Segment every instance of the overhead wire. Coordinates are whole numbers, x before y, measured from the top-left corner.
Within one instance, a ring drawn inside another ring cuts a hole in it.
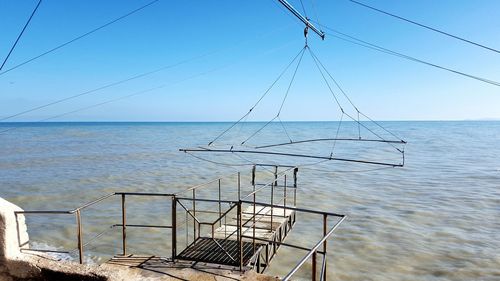
[[[307,45],[302,48],[300,57],[297,64],[291,79],[288,87],[276,116],[270,120],[263,126],[256,131],[241,143],[241,145],[245,144],[245,143],[256,135],[276,119],[279,118],[281,111],[288,95],[292,85],[301,62],[306,49],[307,49]]]
[[[177,84],[208,74],[228,67],[235,63],[235,62],[228,64],[195,74],[188,77],[169,84],[165,84],[137,92],[102,102],[67,112],[46,118],[40,119],[34,122],[42,122],[51,120],[74,113],[93,108],[114,102],[135,96],[142,94],[148,93],[165,87]],[[279,50],[284,47],[288,46],[290,43],[289,41],[288,43],[276,48],[270,50],[264,53],[258,55],[265,55]],[[20,128],[21,127],[11,127],[11,128],[1,131],[0,130],[0,134]],[[294,39],[290,42],[295,41]]]
[[[96,92],[128,82],[138,79],[143,78],[162,71],[180,66],[205,57],[221,52],[221,51],[233,48],[238,45],[243,44],[248,42],[250,40],[244,40],[236,44],[231,45],[231,46],[207,52],[203,54],[194,56],[165,66],[163,66],[153,70],[134,75],[124,79],[108,83],[93,89],[82,92],[66,97],[57,100],[19,112],[0,118],[0,122],[14,118],[41,109],[57,104],[80,97],[95,93]],[[272,31],[263,35],[264,37],[276,31]]]
[[[429,66],[446,71],[462,76],[476,80],[482,82],[496,86],[500,86],[500,82],[488,79],[473,75],[467,73],[426,61],[398,52],[380,46],[366,41],[336,30],[324,25],[324,28],[335,33],[326,33],[335,38],[357,45],[377,51],[398,57]],[[342,35],[340,36],[336,34]]]
[[[74,38],[61,44],[46,51],[29,59],[22,62],[4,71],[0,72],[0,76],[29,63],[44,56],[53,52],[70,44],[74,42],[90,35],[127,17],[130,16],[159,1],[160,0],[154,0],[149,2],[144,5],[108,22],[100,26],[89,31]]]
[[[249,110],[249,111],[238,120],[236,121],[229,127],[218,135],[211,141],[208,144],[208,146],[212,145],[213,143],[219,139],[250,114],[253,110],[264,98],[281,78],[295,61],[296,61],[303,51],[303,49],[301,49],[293,59],[287,65],[277,77],[266,90],[260,97],[257,101]]]
[[[348,0],[351,2],[360,6],[376,11],[380,13],[409,23],[429,30],[461,41],[482,48],[496,53],[500,53],[500,50],[490,47],[484,45],[476,42],[444,31],[415,21],[409,19],[374,7],[358,1],[352,0]]]
[[[1,71],[18,43],[35,14],[42,1],[43,0],[39,0],[36,6],[32,12],[30,16],[25,24],[22,29],[11,48],[10,49],[7,55],[3,61],[0,67],[0,71]]]

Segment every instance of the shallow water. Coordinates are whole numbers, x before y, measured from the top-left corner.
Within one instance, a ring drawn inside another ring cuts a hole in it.
[[[500,122],[383,122],[384,126],[407,140],[405,167],[371,170],[375,167],[351,165],[337,162],[299,168],[298,206],[346,214],[348,218],[338,229],[329,243],[328,275],[341,280],[500,280]],[[20,124],[1,124],[1,128],[20,127],[0,135],[0,195],[28,210],[45,209],[71,209],[109,192],[125,190],[131,191],[174,192],[238,170],[248,174],[251,168],[222,166],[199,160],[179,151],[178,148],[204,144],[227,127],[228,123],[56,123],[42,124],[24,123]],[[40,216],[28,216],[31,240],[38,247],[71,250],[75,248],[75,218],[70,216]],[[120,220],[119,197],[84,210],[84,242]],[[129,230],[129,252],[169,254],[169,232],[164,230]],[[128,207],[129,223],[160,222],[168,224],[169,205],[160,199],[153,201],[130,199]],[[98,262],[121,252],[120,229],[112,229],[109,234],[86,247],[86,258]],[[301,216],[287,241],[311,246],[321,233],[321,218]],[[320,136],[337,128],[335,123],[317,122],[287,123],[291,135]],[[304,253],[282,247],[273,263],[270,274],[281,275],[287,272]],[[342,152],[352,156],[359,152],[377,159],[380,155],[365,147],[358,150],[346,147]],[[309,264],[297,277],[308,278]],[[275,135],[263,131],[268,140]],[[304,150],[318,149],[319,145]]]

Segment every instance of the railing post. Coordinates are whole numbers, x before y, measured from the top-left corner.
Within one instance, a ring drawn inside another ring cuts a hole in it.
[[[275,166],[274,176],[275,180],[275,184],[277,187],[278,181],[278,166]]]
[[[192,193],[192,197],[193,201],[192,200],[193,217],[193,237],[194,243],[196,240],[196,220],[194,219],[196,216],[196,203],[195,198],[196,200],[196,195],[195,193],[196,189],[193,189]]]
[[[122,242],[123,256],[127,255],[126,254],[126,215],[125,196],[127,195],[123,194],[121,196],[121,200],[122,218]]]
[[[325,240],[323,244],[323,248],[325,263],[323,276],[323,280],[320,281],[326,281],[327,279],[327,240]],[[323,214],[323,236],[326,236],[327,232],[327,214]]]
[[[237,174],[237,180],[238,196],[238,200],[242,199],[241,198],[241,176],[239,171]]]
[[[177,227],[176,218],[176,208],[177,200],[175,196],[176,195],[172,196],[172,207],[171,205],[172,211],[171,209],[172,215],[172,236],[171,234],[172,244],[171,248],[172,250],[172,261],[175,262],[176,255],[177,237],[177,230],[176,225]],[[186,223],[187,221],[187,216],[186,218]]]
[[[316,281],[316,277],[317,263],[317,251],[314,251],[313,255],[312,256],[312,279],[311,279],[312,281]]]
[[[285,173],[284,178],[284,191],[283,195],[284,197],[283,196],[284,205],[286,208],[287,192],[287,176]],[[286,210],[284,207],[283,212],[284,212],[283,216],[286,217]]]
[[[251,183],[254,187],[255,186],[256,170],[256,165],[253,165],[252,168],[252,176]]]
[[[222,214],[221,201],[221,180],[219,177],[218,182],[218,198],[219,202],[218,203],[219,212],[219,216],[220,218]],[[222,221],[219,221],[219,225],[221,226],[222,225]]]
[[[294,168],[293,174],[294,186],[294,204],[295,208],[297,206],[296,201],[296,195],[297,191],[296,193],[297,187],[297,176],[298,168]]]
[[[242,210],[241,201],[238,201],[237,210],[238,215],[237,216],[238,225],[237,227],[238,243],[239,263],[239,267],[240,271],[242,270],[243,266],[243,251],[242,232]]]
[[[253,229],[252,227],[253,234],[253,238],[252,240],[253,252],[251,253],[255,254],[256,248],[255,238],[256,230],[256,196],[255,189],[256,191],[255,181],[255,177],[254,179],[255,173],[255,166],[254,164],[252,181],[253,191]]]
[[[271,234],[273,231],[273,214],[274,206],[273,208],[274,198],[274,185],[275,187],[274,183],[271,183],[271,208],[270,206],[271,210],[270,226]]]
[[[83,264],[83,243],[82,230],[81,215],[80,210],[78,210],[76,211],[77,229],[77,235],[79,256],[79,263],[82,264]]]

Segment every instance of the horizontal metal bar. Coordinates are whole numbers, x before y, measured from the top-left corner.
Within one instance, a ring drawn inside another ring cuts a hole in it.
[[[126,224],[126,227],[130,227],[145,228],[171,228],[174,226],[162,225],[153,225],[135,224]],[[122,224],[116,224],[112,226],[117,226],[121,227],[124,225]]]
[[[301,21],[308,27],[312,30],[323,40],[324,40],[325,34],[324,32],[319,30],[309,22],[309,19],[303,16],[292,6],[285,0],[277,0],[295,16]]]
[[[139,196],[158,196],[171,197],[175,196],[175,194],[163,193],[152,193],[134,192],[117,192],[114,194],[118,195],[122,195]]]
[[[297,249],[305,251],[311,251],[311,248],[304,247],[287,243],[276,241],[255,237],[255,240],[261,241],[273,244],[272,243],[280,245]],[[252,239],[254,238],[253,236],[243,235],[241,236],[244,238],[248,238]],[[324,255],[324,251],[317,251],[317,253]]]
[[[244,196],[244,197],[241,198],[244,199],[252,195],[257,193],[267,187],[273,185],[276,181],[276,180],[281,178],[285,176],[289,171],[292,171],[292,169],[289,169],[285,171],[280,173],[278,176],[267,184]]]
[[[228,153],[241,153],[260,154],[295,157],[307,158],[328,160],[335,161],[352,162],[357,163],[377,165],[396,167],[403,167],[403,164],[388,163],[382,162],[371,161],[342,158],[321,156],[307,155],[301,154],[285,153],[266,151],[237,150],[217,149],[180,149],[180,151],[189,152],[205,152]]]
[[[70,252],[68,251],[51,250],[39,249],[35,249],[29,248],[31,249],[20,249],[21,252],[29,251],[38,252],[55,253],[70,254]]]
[[[372,139],[350,138],[320,138],[316,139],[310,139],[297,141],[293,141],[284,143],[273,144],[254,147],[256,149],[266,148],[280,146],[290,145],[304,143],[311,142],[332,141],[347,141],[368,142],[376,142],[385,143],[402,144],[406,144],[406,141],[402,140],[394,141],[394,140]]]
[[[217,211],[201,210],[196,209],[197,214],[198,212],[201,213],[212,213],[219,214],[219,212]],[[192,210],[194,209],[189,209],[190,212],[194,211]]]
[[[110,197],[115,195],[115,193],[110,193],[92,201],[85,204],[70,211],[71,213],[75,213],[76,211],[84,209],[90,206],[98,203]]]
[[[28,211],[16,211],[13,213],[18,214],[72,214],[72,212],[70,211],[66,211],[58,210],[60,211],[54,210],[56,211],[46,210],[30,210]]]
[[[210,184],[218,181],[224,179],[228,178],[232,176],[236,176],[238,174],[236,173],[232,173],[212,180],[211,181],[196,185],[189,188],[185,190],[179,192],[175,194],[177,196],[186,192],[203,187],[204,187]]]
[[[175,197],[179,200],[193,201],[210,202],[214,202],[219,203],[217,202],[225,203],[234,204],[238,203],[238,201],[222,200],[213,199],[195,198],[196,199],[185,197]]]
[[[269,184],[259,183],[254,184],[257,186],[265,186]],[[286,186],[282,185],[274,185],[275,188],[283,188]],[[287,185],[286,188],[291,188],[289,189],[297,188],[292,185]]]
[[[299,208],[291,206],[284,206],[280,205],[278,206],[267,203],[259,202],[255,202],[256,206],[257,205],[268,207],[275,207],[290,210],[309,213],[319,214],[338,217],[344,218],[346,215],[339,214],[328,212],[313,210],[309,209]],[[242,203],[250,204],[254,204],[254,202],[253,201],[241,200]]]
[[[307,253],[291,271],[281,280],[286,281],[287,281],[291,279],[292,275],[297,272],[302,265],[316,252],[318,248],[322,246],[323,244],[335,230],[343,221],[345,218],[344,216],[340,221],[336,223],[320,241],[311,249],[309,253]]]

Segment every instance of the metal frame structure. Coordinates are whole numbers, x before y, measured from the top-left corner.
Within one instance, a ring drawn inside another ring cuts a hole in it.
[[[111,225],[110,229],[121,227],[122,256],[130,255],[127,250],[127,228],[152,228],[171,229],[171,261],[184,260],[183,253],[191,247],[199,247],[204,245],[199,242],[209,241],[212,246],[218,249],[222,256],[228,257],[232,260],[224,265],[234,266],[241,271],[252,269],[260,273],[265,272],[280,246],[289,247],[307,252],[305,256],[290,271],[282,280],[289,280],[310,259],[312,263],[312,280],[317,280],[318,272],[317,262],[318,254],[323,256],[322,266],[319,272],[320,280],[326,280],[327,248],[327,241],[334,231],[345,219],[345,215],[300,208],[296,207],[297,197],[297,178],[298,168],[288,168],[284,171],[279,173],[279,167],[275,166],[272,182],[264,183],[256,183],[256,170],[257,166],[253,166],[251,176],[251,192],[242,196],[241,173],[236,174],[237,198],[233,200],[222,200],[222,182],[227,180],[229,176],[221,177],[203,184],[192,187],[182,192],[178,193],[116,192],[108,194],[72,210],[64,211],[47,211],[43,210],[31,211],[15,211],[16,219],[20,215],[75,215],[77,224],[76,235],[76,251],[57,251],[38,249],[26,249],[22,251],[31,251],[65,253],[78,252],[79,262],[84,263],[84,248],[96,239],[104,235],[106,231],[100,233],[85,243],[83,239],[83,225],[81,217],[83,211],[87,208],[102,202],[107,199],[114,197],[120,198],[121,204],[121,223]],[[171,202],[171,225],[143,224],[127,224],[127,197],[138,197],[163,197]],[[296,213],[306,213],[320,215],[323,221],[323,237],[311,248],[304,247],[283,242],[296,221]],[[184,212],[186,217],[192,218],[193,222],[192,242],[188,244],[190,230],[186,227],[186,241],[188,245],[184,248],[179,247],[179,225],[178,216],[179,212]],[[197,191],[215,183],[217,190],[217,199],[197,197]],[[228,226],[235,226],[230,222],[236,220],[236,227],[234,231],[228,232],[221,238],[214,237],[216,225],[223,226],[226,232]],[[215,204],[217,209],[207,210],[197,209],[196,203]],[[265,230],[272,234],[268,238],[257,237],[256,232],[263,230],[262,225],[270,228]],[[204,213],[211,213],[218,217],[212,221],[204,221],[199,216]],[[269,201],[257,200],[257,195],[266,194],[266,190],[271,192],[266,197]],[[210,226],[211,234],[206,235],[202,233],[202,226]],[[328,229],[328,220],[331,216],[337,219],[334,225]],[[292,200],[288,200],[289,194],[293,190]],[[244,211],[244,205],[248,207],[252,212]],[[294,179],[292,184],[286,181],[291,177]],[[262,222],[271,220],[269,226]],[[191,209],[184,202],[191,202]],[[221,206],[226,204],[230,207],[225,209]],[[188,192],[191,196],[183,197]],[[276,191],[281,188],[283,193]],[[204,262],[211,262],[205,258]],[[195,261],[202,261],[197,259],[191,259]],[[230,217],[235,213],[236,217]],[[281,223],[276,227],[276,223]]]

